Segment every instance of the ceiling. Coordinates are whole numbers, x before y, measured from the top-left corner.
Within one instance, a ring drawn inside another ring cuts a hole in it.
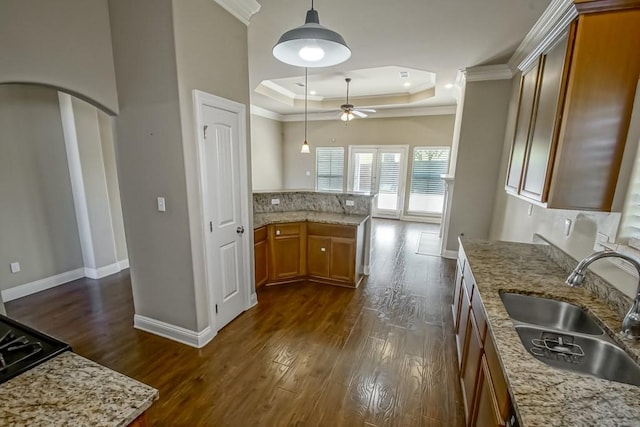
[[[308,87],[316,94],[309,97],[310,111],[329,111],[338,109],[346,94],[345,77],[351,77],[350,102],[360,107],[374,107],[379,110],[405,108],[455,106],[454,91],[444,85],[454,83],[458,70],[479,65],[505,64],[549,4],[550,0],[405,0],[401,2],[387,0],[316,0],[314,6],[318,12],[321,24],[341,34],[353,52],[351,58],[342,64],[324,68],[309,68]],[[272,56],[272,48],[282,33],[303,23],[311,2],[303,0],[259,0],[261,10],[251,18],[248,29],[249,67],[252,105],[286,116],[303,112],[304,84],[304,69],[281,63]],[[400,71],[409,71],[409,78],[400,77]]]

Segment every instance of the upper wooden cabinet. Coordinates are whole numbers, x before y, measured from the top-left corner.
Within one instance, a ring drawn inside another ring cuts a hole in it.
[[[624,9],[606,10],[607,4],[612,6],[617,2],[607,1],[575,2],[579,14],[568,30],[547,46],[534,65],[525,70],[522,76],[517,120],[506,185],[507,191],[554,208],[606,211],[611,210],[627,135],[636,87],[640,73],[640,10],[637,2],[627,2]]]

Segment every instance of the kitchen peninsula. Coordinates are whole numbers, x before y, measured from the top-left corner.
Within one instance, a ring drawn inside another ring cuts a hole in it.
[[[375,195],[291,190],[291,191],[257,192],[253,194],[254,210],[254,239],[256,287],[266,284],[285,283],[304,280],[349,287],[357,287],[362,279],[369,271],[372,205]]]

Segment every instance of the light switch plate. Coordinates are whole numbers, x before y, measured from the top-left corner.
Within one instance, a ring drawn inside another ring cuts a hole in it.
[[[280,203],[280,199],[276,198],[272,199],[271,200],[271,205],[279,205]]]
[[[157,197],[157,207],[158,211],[163,212],[167,211],[166,210],[166,205],[165,198],[163,197]]]
[[[353,200],[347,200],[346,202],[346,206],[354,206],[355,204]]]

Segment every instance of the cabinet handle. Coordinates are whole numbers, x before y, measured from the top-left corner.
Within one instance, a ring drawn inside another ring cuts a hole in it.
[[[281,233],[282,232],[278,229],[277,228],[275,232],[276,236],[279,236]]]
[[[323,252],[327,251],[326,250],[326,248],[322,247],[321,250]]]

